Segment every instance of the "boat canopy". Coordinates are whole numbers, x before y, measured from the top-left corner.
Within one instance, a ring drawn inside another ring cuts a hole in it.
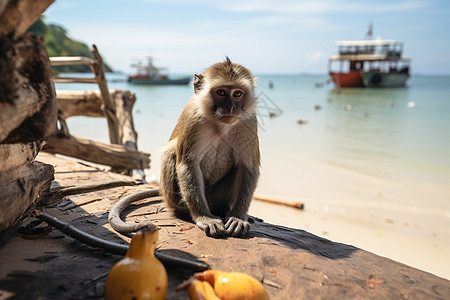
[[[374,40],[340,41],[336,42],[336,44],[339,48],[338,54],[333,56],[332,60],[394,60],[402,60],[403,43],[393,40],[388,40],[376,39]]]
[[[340,47],[363,46],[403,46],[403,44],[404,43],[393,40],[388,40],[376,39],[374,40],[370,40],[350,41],[338,41],[337,40],[336,45]]]

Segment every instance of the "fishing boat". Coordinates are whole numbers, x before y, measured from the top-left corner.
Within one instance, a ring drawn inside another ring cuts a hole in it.
[[[128,82],[132,84],[153,85],[184,85],[189,84],[191,80],[190,76],[179,77],[175,78],[170,78],[168,75],[167,68],[156,67],[153,63],[153,59],[151,57],[147,57],[147,62],[148,63],[144,64],[140,61],[131,65],[137,70],[136,74],[130,75],[128,78]]]
[[[402,57],[403,47],[403,43],[393,40],[373,39],[375,40],[347,41],[337,41],[338,53],[332,56],[329,61],[329,75],[337,87],[404,87],[409,77],[410,63],[410,59]]]

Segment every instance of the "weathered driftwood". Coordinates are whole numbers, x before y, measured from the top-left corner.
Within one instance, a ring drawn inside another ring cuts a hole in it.
[[[72,116],[104,117],[102,96],[100,91],[69,91],[57,90],[57,101],[60,114],[59,118],[62,125],[65,124],[65,119]],[[137,150],[137,134],[134,128],[132,113],[133,106],[136,99],[136,95],[128,91],[117,90],[113,90],[109,92],[113,101],[115,108],[117,126],[119,130],[119,142],[132,152],[126,152],[122,155],[130,154],[134,157]],[[81,158],[80,154],[72,153],[70,156],[84,159],[95,163],[104,164],[105,160],[110,161],[114,161],[113,157],[109,159],[102,156],[97,156],[98,151],[91,152],[87,149],[82,151],[84,153]],[[68,155],[67,150],[63,153],[59,149],[59,145],[54,144],[55,140],[50,140],[48,146],[43,149],[47,152],[52,146],[52,153],[58,153]],[[130,164],[125,168],[127,169],[114,167],[115,172],[131,175]],[[84,140],[83,143],[77,146],[77,149],[87,146]],[[63,131],[68,135],[68,129]],[[71,140],[72,143],[79,139]],[[143,152],[142,155],[149,156]],[[116,150],[117,147],[110,147]],[[100,157],[102,161],[97,160]]]
[[[108,125],[108,130],[110,138],[110,142],[113,144],[120,144],[118,124],[117,123],[115,108],[114,104],[108,90],[103,64],[103,60],[94,44],[91,50],[94,57],[94,59],[76,56],[70,57],[59,57],[51,58],[52,65],[57,66],[65,65],[88,64],[95,76],[95,78],[57,77],[56,75],[53,79],[55,83],[89,83],[98,84],[103,104],[104,117],[106,117]]]
[[[58,106],[62,112],[62,116],[66,118],[74,116],[104,117],[102,98],[101,92],[97,91],[57,91],[57,98]],[[133,149],[137,150],[137,133],[134,128],[134,123],[132,113],[133,107],[136,100],[135,94],[129,91],[113,90],[109,92],[113,101],[115,109],[119,140],[120,144],[124,145]]]
[[[111,144],[123,145],[130,150],[137,151],[137,134],[134,128],[132,114],[132,110],[135,100],[135,95],[129,92],[114,91],[112,95],[108,90],[103,65],[103,60],[94,44],[91,51],[93,53],[94,59],[83,57],[60,57],[50,58],[53,66],[63,65],[88,64],[95,75],[95,78],[53,77],[54,81],[60,83],[97,83],[99,87],[99,91],[95,92],[76,92],[58,91],[59,120],[61,125],[61,132],[68,137],[70,134],[65,119],[71,116],[79,116],[104,117],[107,119],[109,135]],[[111,165],[114,172],[132,175],[133,168],[119,167]],[[99,163],[98,159],[91,156],[89,159],[83,158],[89,161]],[[53,152],[61,153],[54,144]],[[73,156],[79,158],[80,154]]]
[[[0,36],[3,35],[13,34],[14,39],[15,38],[22,36],[28,29],[39,17],[55,0],[2,0],[0,3]]]
[[[99,164],[105,165],[118,168],[137,169],[144,169],[149,168],[150,160],[150,154],[131,150],[122,145],[106,144],[81,138],[72,136],[53,136],[48,138],[43,150],[43,151],[51,153],[56,153],[81,159]]]
[[[56,125],[57,111],[54,87],[51,77],[51,68],[47,53],[42,40],[28,33],[14,40],[4,35],[0,37],[0,143],[28,142],[42,139],[56,131]]]
[[[94,78],[89,78],[71,77],[62,77],[55,76],[54,75],[53,80],[55,83],[79,83],[96,84],[97,82],[98,81]]]
[[[50,61],[53,66],[76,65],[83,64],[91,65],[94,61],[95,60],[91,59],[91,58],[79,56],[62,56],[60,57],[50,57]]]
[[[118,129],[119,140],[121,144],[131,149],[137,150],[137,132],[135,131],[133,118],[132,111],[136,98],[135,94],[128,91],[117,91],[112,94],[112,98],[115,105]]]
[[[37,203],[40,199],[40,195],[47,193],[54,178],[54,168],[50,165],[38,162],[34,162],[25,164],[15,168],[1,172],[0,183],[0,232],[6,229],[13,224],[17,223],[28,209]]]
[[[40,149],[40,141],[56,131],[57,110],[54,87],[51,77],[51,69],[48,56],[43,40],[25,32],[39,17],[42,13],[54,0],[2,0],[0,4],[0,246],[14,233],[18,225],[23,218],[27,217],[30,210],[40,200],[40,196],[48,190],[53,179],[54,171],[52,166],[33,161]]]
[[[57,90],[56,95],[58,108],[61,113],[60,118],[66,119],[73,116],[103,117],[105,116],[102,110],[102,100],[99,91],[77,91],[61,90]]]
[[[98,51],[96,45],[93,45],[91,51],[95,59],[94,63],[90,65],[92,70],[94,73],[97,80],[102,97],[104,108],[105,116],[107,120],[108,124],[110,139],[111,144],[120,144],[119,135],[119,131],[116,116],[115,107],[108,90],[103,64],[103,60]]]
[[[9,170],[22,165],[29,162],[33,162],[38,153],[40,149],[40,142],[31,142],[29,143],[3,144],[0,144],[0,172],[4,171]]]
[[[40,146],[40,142],[29,142],[31,143],[4,144],[0,144],[0,248],[8,238],[15,232],[15,225],[22,217],[26,216],[25,212],[38,200],[37,195],[39,195],[41,189],[47,188],[53,177],[53,168],[48,169],[50,166],[43,167],[42,163],[33,163],[34,159],[39,152]]]

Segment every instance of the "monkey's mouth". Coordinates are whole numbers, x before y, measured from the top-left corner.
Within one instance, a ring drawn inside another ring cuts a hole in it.
[[[220,117],[220,121],[227,124],[231,124],[237,121],[238,119],[237,117],[233,115],[227,114],[228,115],[223,115]]]

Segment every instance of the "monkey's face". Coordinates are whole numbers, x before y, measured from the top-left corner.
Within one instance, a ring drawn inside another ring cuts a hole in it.
[[[248,90],[244,87],[234,86],[221,86],[210,89],[210,96],[212,99],[212,107],[211,107],[213,115],[220,121],[227,124],[231,124],[234,123],[241,118],[246,108],[249,98],[250,94]]]

